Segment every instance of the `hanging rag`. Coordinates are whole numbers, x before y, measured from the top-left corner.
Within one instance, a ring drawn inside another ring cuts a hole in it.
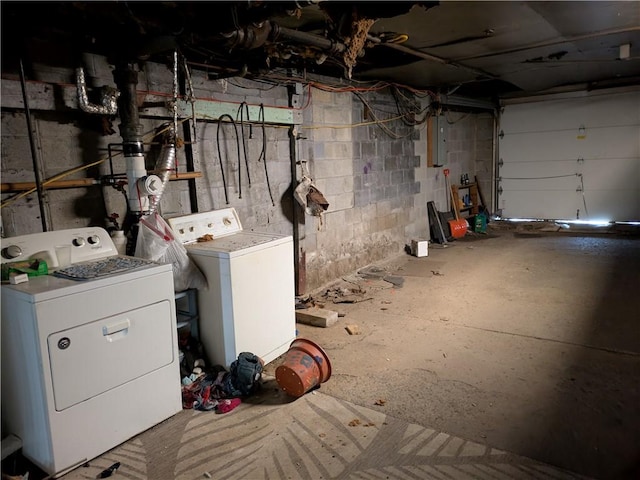
[[[304,209],[306,214],[316,216],[321,216],[323,212],[327,210],[330,205],[324,196],[317,188],[310,177],[303,175],[298,185],[294,191],[294,196],[298,202]]]

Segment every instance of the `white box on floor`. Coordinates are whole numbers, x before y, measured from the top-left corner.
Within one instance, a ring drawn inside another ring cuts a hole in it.
[[[412,240],[411,245],[411,251],[413,256],[419,257],[423,257],[428,256],[428,240]]]

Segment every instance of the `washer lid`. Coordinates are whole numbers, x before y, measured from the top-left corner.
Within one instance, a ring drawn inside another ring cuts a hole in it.
[[[254,251],[293,241],[291,236],[275,234],[248,232],[244,231],[239,233],[203,242],[186,245],[187,251],[193,255],[228,256],[250,253]]]

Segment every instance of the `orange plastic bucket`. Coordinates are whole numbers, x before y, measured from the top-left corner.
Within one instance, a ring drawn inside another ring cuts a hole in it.
[[[289,349],[286,354],[282,365],[278,366],[276,370],[276,380],[280,387],[288,394],[295,397],[300,397],[318,385],[327,381],[331,375],[331,364],[329,358],[322,348],[310,340],[299,338],[292,342]]]

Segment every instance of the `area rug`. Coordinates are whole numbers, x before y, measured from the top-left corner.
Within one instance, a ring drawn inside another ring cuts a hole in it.
[[[186,410],[130,440],[62,477],[65,480],[96,479],[103,470],[120,463],[111,478],[147,480],[244,479],[500,479],[566,479],[585,478],[541,463],[385,415],[383,406],[377,411],[334,398],[316,390],[296,399],[285,396],[272,379],[264,383],[261,393],[249,398],[232,411],[224,414]]]

